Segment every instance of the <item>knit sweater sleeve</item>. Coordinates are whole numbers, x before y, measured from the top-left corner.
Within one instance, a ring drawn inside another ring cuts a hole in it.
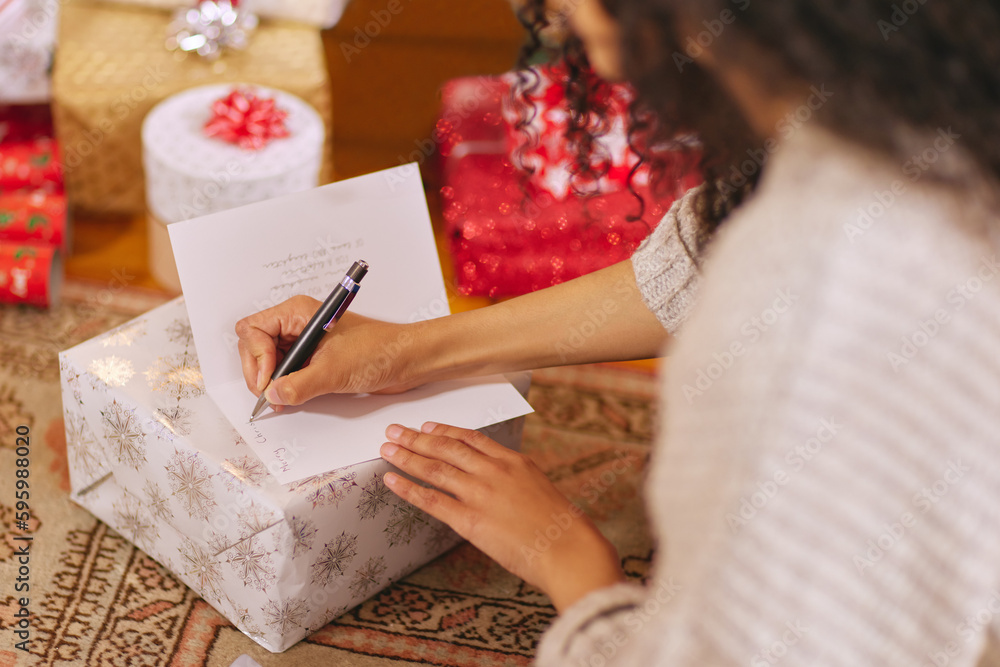
[[[631,258],[637,284],[644,303],[670,333],[675,332],[687,318],[695,300],[700,278],[700,259],[696,253],[701,244],[701,225],[695,207],[695,200],[700,188],[695,188],[674,203],[651,235],[640,245]],[[647,587],[631,584],[623,584],[592,592],[566,612],[547,634],[539,649],[537,660],[539,665],[589,664],[587,660],[596,655],[607,654],[607,647],[619,648],[624,629],[645,622],[645,613],[651,606],[660,607],[673,597],[675,586],[669,580]]]
[[[643,301],[669,332],[674,333],[686,319],[694,302],[700,278],[699,261],[696,255],[701,227],[695,207],[695,198],[700,189],[696,187],[674,203],[655,230],[639,247],[632,256],[632,263],[635,276]]]
[[[593,664],[614,665],[612,658],[635,654],[635,631],[646,625],[651,618],[659,613],[675,594],[677,588],[671,580],[655,582],[649,588],[634,584],[620,584],[591,592],[560,616],[545,635],[538,648],[536,663],[539,667],[581,667]],[[636,662],[629,663],[626,658],[626,664],[652,664]]]

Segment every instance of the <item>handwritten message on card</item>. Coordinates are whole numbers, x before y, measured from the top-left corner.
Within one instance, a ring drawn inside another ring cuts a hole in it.
[[[244,382],[234,331],[236,321],[301,293],[323,301],[355,260],[365,259],[371,266],[351,311],[387,321],[410,322],[448,314],[447,298],[418,170],[408,165],[168,226],[207,392],[272,473],[284,483],[378,457],[386,426],[394,422],[415,425],[431,420],[475,429],[530,412],[530,407],[510,384],[498,377],[430,385],[395,396],[324,396],[279,414],[269,412],[250,425],[249,416],[256,399]]]
[[[329,236],[325,238],[317,238],[315,244],[311,249],[296,253],[288,252],[284,256],[260,264],[259,268],[272,282],[269,292],[270,301],[280,302],[299,294],[304,294],[321,300],[327,296],[328,291],[324,285],[338,282],[365,246],[363,237],[344,242]]]

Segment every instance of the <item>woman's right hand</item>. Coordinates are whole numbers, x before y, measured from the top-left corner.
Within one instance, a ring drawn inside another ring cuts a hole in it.
[[[266,396],[273,406],[297,405],[324,393],[396,393],[432,381],[487,375],[559,365],[656,357],[668,335],[656,316],[643,303],[631,264],[628,260],[555,286],[480,309],[409,324],[392,324],[347,313],[332,331],[324,336],[307,366],[272,383]],[[240,320],[236,325],[243,371],[248,388],[256,396],[265,388],[280,356],[286,352],[319,307],[320,301],[299,295],[283,303]]]
[[[348,312],[320,342],[306,366],[300,370],[278,379],[267,389],[267,399],[273,405],[299,405],[316,396],[329,393],[395,393],[403,391],[423,383],[411,375],[415,337],[409,325],[387,323]],[[244,377],[249,390],[256,396],[266,387],[279,360],[299,335],[320,305],[319,301],[306,296],[295,296],[276,306],[241,319],[235,326]]]

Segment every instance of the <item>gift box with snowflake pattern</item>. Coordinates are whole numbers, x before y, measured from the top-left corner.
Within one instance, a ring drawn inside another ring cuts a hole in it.
[[[399,499],[381,482],[390,465],[380,460],[369,461],[286,485],[277,482],[205,393],[183,297],[178,298],[117,328],[59,354],[72,498],[174,573],[253,640],[273,652],[280,652],[460,541],[448,527]],[[523,417],[489,427],[489,435],[507,446],[519,448]],[[522,393],[527,392],[528,376],[511,377]]]

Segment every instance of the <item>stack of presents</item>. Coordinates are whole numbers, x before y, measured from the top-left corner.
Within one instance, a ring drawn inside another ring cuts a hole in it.
[[[151,128],[154,174],[144,167],[143,121],[157,104],[190,89],[217,85],[217,98],[224,98],[232,87],[249,87],[262,100],[282,97],[276,106],[283,109],[287,98],[309,118],[291,117],[287,122],[303,132],[289,136],[321,162],[309,181],[283,182],[269,189],[252,187],[278,152],[288,156],[293,150],[245,150],[221,139],[208,146],[215,162],[190,174],[193,183],[203,181],[212,204],[195,206],[196,194],[186,192],[188,218],[213,211],[212,206],[241,205],[262,198],[315,186],[332,179],[331,100],[320,30],[337,22],[346,0],[271,0],[254,3],[254,13],[243,12],[238,3],[135,0],[115,3],[33,0],[0,0],[0,209],[0,243],[0,302],[46,305],[56,302],[62,273],[58,256],[68,251],[69,227],[65,209],[95,214],[148,214],[151,236],[151,259],[155,276],[166,288],[178,288],[162,226],[179,220],[179,213],[154,204],[176,193],[178,165],[163,164],[162,145],[201,140],[203,120],[192,116],[212,113],[212,101],[200,109],[175,110],[175,119],[161,118],[161,127]],[[224,197],[212,196],[219,183],[235,184]],[[187,118],[189,127],[175,127]],[[168,142],[162,133],[175,132]]]
[[[256,0],[250,13],[235,0],[0,1],[0,302],[45,307],[58,301],[62,256],[71,249],[71,213],[143,215],[148,223],[151,271],[165,287],[180,290],[166,229],[170,224],[304,190],[332,180],[331,95],[320,30],[336,23],[347,0]],[[279,484],[205,394],[184,302],[181,298],[59,355],[73,499],[157,559],[261,646],[279,652],[450,547],[458,540],[446,527],[395,498],[380,482],[388,464],[372,460],[289,484]],[[523,74],[455,80],[442,90],[442,112],[431,137],[437,147],[443,221],[460,294],[501,298],[539,289],[625,259],[654,228],[674,199],[695,183],[686,157],[675,159],[676,186],[653,191],[649,170],[629,147],[626,127],[632,91],[603,83],[598,91],[607,122],[584,189],[572,175],[574,157],[560,144],[567,120],[558,66],[537,68],[527,89]],[[515,418],[491,429],[490,436],[512,447],[519,446],[521,421]]]
[[[60,258],[68,247],[69,229],[62,175],[47,102],[51,94],[50,78],[56,23],[53,7],[37,2],[2,0],[0,4],[0,163],[0,303],[26,303],[43,307],[57,298],[62,274]]]

